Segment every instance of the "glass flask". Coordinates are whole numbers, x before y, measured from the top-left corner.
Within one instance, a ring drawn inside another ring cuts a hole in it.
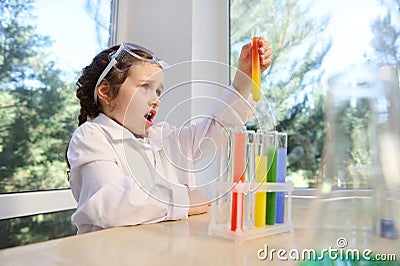
[[[349,68],[331,77],[328,81],[328,88],[326,96],[326,131],[323,160],[321,166],[321,180],[317,198],[309,211],[309,223],[307,227],[307,246],[319,251],[330,248],[336,249],[338,254],[347,255],[356,249],[361,253],[368,248],[374,254],[380,252],[382,248],[397,249],[400,245],[398,238],[382,238],[377,232],[377,224],[381,222],[382,212],[391,217],[388,225],[383,226],[391,227],[394,236],[399,225],[398,218],[393,218],[393,212],[386,210],[397,206],[399,200],[398,193],[396,199],[395,193],[384,194],[382,187],[385,179],[383,158],[385,153],[381,142],[388,142],[387,136],[391,136],[394,132],[398,135],[397,121],[399,116],[398,109],[393,106],[397,99],[391,99],[389,95],[393,94],[393,87],[388,86],[382,78],[382,68],[371,64],[364,64]],[[385,195],[389,195],[391,200],[388,205],[382,202],[386,200]],[[399,150],[392,159],[400,162]],[[346,258],[351,260],[355,258]]]

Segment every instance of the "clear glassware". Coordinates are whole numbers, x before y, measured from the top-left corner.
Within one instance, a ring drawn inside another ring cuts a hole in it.
[[[322,177],[317,199],[310,209],[309,218],[308,245],[320,250],[330,247],[340,250],[353,249],[365,250],[370,249],[377,253],[382,246],[379,237],[376,233],[376,225],[381,219],[382,212],[391,213],[386,211],[386,208],[392,208],[395,200],[390,202],[382,203],[382,189],[381,184],[385,178],[383,173],[382,156],[385,152],[381,145],[387,134],[398,133],[398,128],[393,121],[398,121],[393,117],[399,117],[398,109],[393,109],[393,100],[389,96],[393,91],[382,79],[381,73],[382,69],[374,65],[366,64],[351,67],[335,75],[328,80],[328,87],[326,102],[326,137],[323,160],[321,167]],[[400,160],[400,156],[396,155],[397,164]],[[395,240],[394,244],[399,246],[399,241]]]
[[[261,80],[260,63],[258,49],[258,42],[260,38],[260,30],[259,26],[253,26],[251,31],[252,53],[252,96],[254,101],[259,101],[261,97],[261,90],[260,92],[261,84]]]

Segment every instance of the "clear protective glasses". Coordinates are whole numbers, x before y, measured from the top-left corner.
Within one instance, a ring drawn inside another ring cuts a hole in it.
[[[109,54],[109,59],[110,61],[99,77],[96,84],[94,91],[94,101],[97,105],[98,100],[97,93],[98,87],[107,74],[109,73],[112,67],[115,67],[118,71],[123,72],[127,71],[136,65],[135,62],[142,61],[150,63],[154,63],[158,65],[163,69],[168,65],[165,62],[156,57],[153,52],[139,45],[123,42],[120,46],[118,50]],[[146,58],[138,54],[137,51],[146,52],[152,58]]]

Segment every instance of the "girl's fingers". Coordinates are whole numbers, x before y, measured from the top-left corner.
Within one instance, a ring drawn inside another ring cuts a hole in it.
[[[259,47],[265,49],[263,50],[267,50],[270,44],[268,41],[267,41],[262,37],[261,36],[258,42]]]
[[[261,48],[259,49],[260,57],[260,61],[262,65],[266,64],[266,63],[270,58],[272,54],[272,50],[273,49],[269,48],[265,50],[263,49],[265,48]]]

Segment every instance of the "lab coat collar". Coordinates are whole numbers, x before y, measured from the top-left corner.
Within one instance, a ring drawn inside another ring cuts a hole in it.
[[[110,138],[110,139],[118,141],[118,140],[131,139],[135,139],[139,140],[139,138],[136,138],[134,134],[133,134],[128,130],[124,127],[106,115],[102,113],[100,113],[92,122],[100,126],[104,131]]]
[[[169,136],[175,131],[174,127],[165,122],[161,122],[156,125],[148,129],[148,135],[150,142],[151,146],[153,147],[155,151],[160,151],[163,147],[163,140],[167,138]]]

